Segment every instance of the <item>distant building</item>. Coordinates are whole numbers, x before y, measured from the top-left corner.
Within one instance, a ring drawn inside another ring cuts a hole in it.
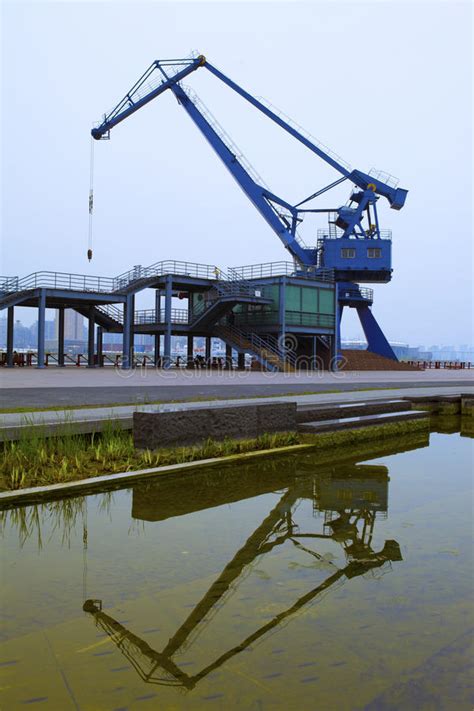
[[[67,341],[81,342],[85,339],[83,337],[84,317],[74,310],[72,309],[65,309],[64,316],[64,340]],[[55,320],[55,338],[58,339],[59,323],[58,317],[59,312],[57,310]]]

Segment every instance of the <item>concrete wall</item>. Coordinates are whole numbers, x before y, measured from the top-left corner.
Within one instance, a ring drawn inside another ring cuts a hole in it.
[[[156,448],[186,445],[202,442],[209,438],[220,440],[227,438],[240,439],[253,438],[268,432],[295,431],[297,427],[296,414],[296,403],[274,403],[268,404],[231,407],[200,408],[170,412],[154,413],[134,412],[133,417],[133,436],[135,448]]]

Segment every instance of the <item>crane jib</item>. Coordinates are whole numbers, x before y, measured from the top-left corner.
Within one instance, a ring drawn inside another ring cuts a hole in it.
[[[406,201],[407,191],[401,188],[386,174],[352,170],[345,162],[283,115],[278,113],[238,85],[199,55],[188,59],[155,61],[117,105],[90,134],[97,140],[107,137],[112,128],[161,94],[170,89],[230,172],[244,192],[293,256],[301,264],[339,269],[341,256],[354,252],[353,246],[335,251],[335,245],[327,245],[326,260],[333,260],[335,264],[325,264],[323,254],[325,241],[340,237],[344,239],[383,239],[379,226],[376,205],[377,197],[384,197],[393,209],[400,210]],[[208,71],[342,175],[340,179],[312,193],[310,197],[293,205],[269,191],[213,116],[179,83],[202,65]],[[307,248],[301,244],[296,228],[306,214],[310,216],[321,212],[328,213],[329,231],[319,239],[317,247]],[[388,281],[391,271],[390,247],[381,244],[380,248],[368,250],[369,262],[360,263],[361,276],[379,273],[377,280]],[[300,210],[299,206],[314,201],[346,179],[355,184],[348,203],[336,209],[306,207]],[[343,263],[344,279],[352,278],[347,270],[356,267],[355,263]],[[375,264],[371,259],[378,259],[379,252],[383,260]]]

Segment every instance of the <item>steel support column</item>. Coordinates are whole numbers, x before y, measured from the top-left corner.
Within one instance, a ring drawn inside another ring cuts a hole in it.
[[[340,345],[341,341],[340,339],[341,323],[343,308],[339,301],[339,285],[336,281],[334,291],[334,311],[335,315],[334,326],[334,337],[331,338],[331,370],[335,372],[339,369],[341,358]]]
[[[232,346],[226,344],[225,349],[225,368],[231,370],[232,368]]]
[[[205,357],[206,365],[209,367],[212,358],[211,355],[212,350],[211,345],[211,337],[207,336],[205,340]]]
[[[133,326],[134,322],[134,302],[133,295],[127,295],[124,305],[123,339],[123,345],[122,369],[131,369],[133,366],[131,355]]]
[[[161,318],[161,290],[156,288],[155,293],[155,322],[160,324]],[[160,363],[160,334],[156,333],[154,336],[154,363],[155,367],[158,367]]]
[[[317,340],[317,336],[313,336],[311,340],[312,340],[311,347],[311,359],[312,369],[314,370],[318,370],[318,353]]]
[[[87,365],[88,368],[95,368],[95,315],[94,308],[90,306],[88,317],[88,342]]]
[[[65,320],[65,308],[61,306],[58,310],[58,367],[65,367],[65,352],[64,342]]]
[[[165,278],[165,323],[164,346],[164,367],[168,369],[171,365],[171,338],[172,324],[171,320],[172,306],[172,276],[168,274]]]
[[[7,360],[6,365],[10,368],[14,366],[14,306],[10,306],[7,310]]]
[[[187,360],[186,367],[191,369],[194,368],[194,338],[192,335],[188,335],[187,338]]]
[[[158,367],[160,363],[160,346],[161,342],[160,333],[159,335],[158,333],[154,335],[154,364],[157,368]]]
[[[39,291],[38,308],[38,332],[37,355],[37,368],[45,368],[45,323],[46,301],[46,290],[42,287]]]
[[[99,367],[103,367],[103,327],[99,326],[97,328],[97,363]]]
[[[160,323],[161,303],[161,290],[156,288],[155,293],[155,321],[156,323]]]
[[[130,363],[132,368],[136,367],[135,366],[135,350],[134,352],[135,332],[134,328],[135,320],[135,295],[133,294],[130,296],[131,304],[130,308],[131,316],[130,345]]]
[[[238,353],[238,361],[237,366],[239,370],[244,370],[245,368],[245,353]]]
[[[284,276],[280,279],[279,288],[279,336],[281,357],[285,360],[286,354],[285,342],[286,336],[286,277]]]

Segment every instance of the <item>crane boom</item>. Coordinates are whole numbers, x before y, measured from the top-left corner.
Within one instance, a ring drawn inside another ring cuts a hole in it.
[[[341,231],[336,235],[343,238],[376,239],[381,238],[375,202],[379,196],[386,198],[393,209],[401,209],[405,202],[407,191],[382,178],[382,173],[372,174],[352,169],[330,151],[307,136],[265,104],[245,90],[207,61],[203,54],[188,59],[168,60],[156,60],[146,71],[116,106],[91,133],[94,139],[108,138],[112,128],[155,98],[169,89],[205,137],[244,192],[295,259],[301,265],[313,267],[322,266],[337,268],[337,264],[324,263],[324,247],[309,249],[300,243],[295,229],[306,213],[335,212],[337,217],[331,222]],[[274,194],[248,171],[224,135],[216,130],[216,122],[205,115],[180,82],[200,67],[206,68],[210,73],[243,98],[338,172],[342,177],[315,192],[307,198],[293,205]],[[355,186],[349,204],[335,209],[313,209],[306,204],[345,180],[350,180]],[[384,268],[377,272],[379,280],[387,281],[390,277],[390,256],[388,245],[384,250]],[[365,266],[363,276],[369,274]],[[366,217],[368,224],[361,224]]]
[[[295,233],[273,206],[266,188],[255,181],[230,149],[191,99],[179,85],[173,84],[170,88],[186,112],[191,118],[247,196],[294,257],[301,263],[307,263],[308,257],[307,250],[300,246],[296,239]],[[273,199],[281,205],[283,201],[272,194]],[[296,221],[293,226],[296,230]],[[285,207],[291,207],[285,203]]]

